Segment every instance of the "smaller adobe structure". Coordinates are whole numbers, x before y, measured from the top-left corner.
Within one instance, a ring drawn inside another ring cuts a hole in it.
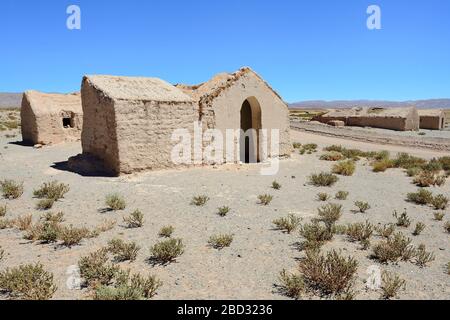
[[[409,107],[405,108],[363,108],[341,109],[336,109],[312,119],[327,124],[332,123],[337,121],[342,122],[347,126],[370,127],[377,128],[381,128],[399,131],[415,131],[419,130],[419,115],[417,109],[414,107]]]
[[[242,162],[247,162],[251,159],[255,159],[259,162],[271,157],[288,156],[291,152],[289,124],[289,113],[287,105],[281,98],[265,81],[249,68],[243,68],[236,72],[220,74],[209,81],[195,86],[181,85],[175,86],[157,78],[149,78],[106,76],[97,75],[84,77],[81,90],[84,121],[82,136],[82,154],[69,159],[69,168],[83,174],[104,174],[116,176],[147,170],[154,170],[177,167],[186,165],[174,163],[171,158],[175,143],[171,140],[175,130],[186,130],[192,134],[195,124],[201,124],[202,133],[209,129],[219,129],[226,140],[225,130],[231,129],[235,132],[245,131],[249,129],[268,129],[268,146],[271,147],[271,129],[279,129],[279,151],[263,150],[258,137],[250,143],[246,136],[242,144],[242,134],[232,141],[240,146],[239,154]],[[227,159],[226,149],[220,154],[219,158]],[[204,143],[200,147],[203,153],[206,147]],[[245,159],[241,159],[244,152]]]
[[[445,127],[446,119],[446,115],[443,109],[423,109],[418,111],[419,112],[420,120],[420,128],[422,129],[437,130],[443,130]]]
[[[81,135],[83,118],[81,103],[81,97],[79,93],[67,94],[49,94],[36,91],[26,91],[23,95],[21,110],[21,122],[22,138],[25,143],[34,145],[39,144],[44,145],[55,144],[67,141],[77,141],[81,139]]]

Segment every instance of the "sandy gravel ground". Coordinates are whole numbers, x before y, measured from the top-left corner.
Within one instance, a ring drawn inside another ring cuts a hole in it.
[[[57,203],[52,211],[64,211],[67,225],[95,227],[107,218],[118,222],[116,227],[97,238],[83,241],[81,245],[71,249],[31,243],[23,239],[23,233],[14,229],[0,230],[0,245],[6,250],[6,256],[0,263],[0,269],[39,261],[54,274],[58,288],[55,299],[84,299],[89,297],[87,290],[69,290],[66,286],[68,268],[76,264],[81,257],[103,246],[114,237],[135,241],[142,247],[134,263],[122,263],[121,266],[143,274],[156,274],[164,283],[155,299],[287,299],[274,288],[281,269],[295,270],[298,258],[304,255],[293,246],[300,238],[298,234],[287,235],[273,229],[273,220],[293,212],[307,222],[317,215],[317,208],[324,203],[316,201],[317,192],[326,192],[333,195],[339,190],[350,191],[349,200],[340,202],[344,205],[344,213],[340,223],[358,222],[368,220],[375,224],[393,222],[392,211],[406,208],[414,224],[420,221],[427,225],[423,235],[412,237],[413,226],[403,232],[412,238],[415,245],[423,243],[436,257],[429,267],[421,268],[411,263],[401,262],[397,265],[384,266],[368,258],[370,251],[359,250],[359,245],[349,242],[341,235],[323,249],[340,248],[346,254],[354,256],[359,263],[356,285],[357,299],[378,299],[381,292],[365,290],[366,271],[369,266],[376,265],[382,269],[394,271],[407,281],[406,291],[401,294],[401,299],[450,299],[450,276],[444,272],[444,265],[450,261],[450,235],[444,232],[443,222],[433,221],[434,209],[414,205],[404,201],[406,194],[417,189],[403,171],[396,169],[380,174],[372,173],[366,161],[359,161],[354,177],[341,177],[337,184],[330,188],[318,188],[307,185],[307,177],[312,173],[330,170],[332,163],[317,160],[320,153],[302,156],[296,154],[290,159],[282,161],[279,175],[266,177],[259,174],[259,165],[211,167],[182,170],[153,172],[116,178],[84,177],[64,170],[63,162],[82,151],[78,142],[37,149],[16,144],[17,138],[7,138],[0,134],[0,179],[10,178],[24,182],[25,192],[21,199],[10,201],[0,200],[0,204],[6,203],[8,207],[7,218],[14,218],[31,212],[37,220],[41,214],[34,209],[37,201],[32,195],[33,189],[46,181],[57,180],[69,184],[71,189],[64,199]],[[174,236],[184,239],[186,251],[176,262],[165,267],[149,265],[149,247],[159,240],[157,234],[160,228],[170,224],[176,228]],[[105,195],[112,192],[120,192],[127,201],[126,211],[115,213],[103,213]],[[207,243],[210,236],[218,233],[233,233],[235,238],[230,248],[218,251],[208,247]],[[293,132],[293,140],[305,143],[316,142],[322,147],[334,143],[346,142],[338,139]],[[145,215],[144,227],[139,229],[125,229],[121,218],[139,208]],[[190,205],[192,196],[206,193],[211,199],[206,205],[200,208]],[[356,214],[352,212],[356,200],[368,201],[372,207],[366,214]],[[257,196],[266,193],[274,195],[274,201],[266,207],[257,204]],[[351,141],[345,144],[377,151],[386,147]],[[224,205],[232,207],[231,213],[223,218],[216,214],[217,208]],[[443,187],[430,189],[450,197],[450,181]],[[432,151],[416,150],[419,155],[430,158],[441,154]],[[271,189],[273,179],[282,183],[282,189],[278,191]],[[448,210],[445,221],[450,219]],[[372,243],[380,240],[375,236]],[[390,145],[389,150],[398,150]]]

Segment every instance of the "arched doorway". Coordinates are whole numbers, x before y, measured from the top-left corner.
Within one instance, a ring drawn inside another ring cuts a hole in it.
[[[255,163],[260,162],[259,130],[262,128],[261,119],[261,109],[259,103],[255,97],[250,97],[244,101],[241,107],[241,121],[240,125],[242,130],[240,142],[240,158],[242,162],[247,163]]]

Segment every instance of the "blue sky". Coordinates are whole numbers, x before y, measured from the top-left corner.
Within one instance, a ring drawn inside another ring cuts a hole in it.
[[[288,102],[319,99],[374,99],[397,100],[436,98],[450,98],[450,0],[307,0],[230,0],[224,1],[202,0],[77,0],[1,0],[0,5],[0,92],[18,92],[29,89],[53,92],[68,92],[78,90],[83,74],[105,74],[159,77],[173,83],[197,83],[205,81],[217,72],[237,70],[240,66],[250,66],[267,80]],[[72,4],[80,5],[82,15],[82,30],[72,32],[66,28],[66,8]],[[372,4],[380,5],[382,12],[382,30],[368,30],[366,26],[366,8]]]

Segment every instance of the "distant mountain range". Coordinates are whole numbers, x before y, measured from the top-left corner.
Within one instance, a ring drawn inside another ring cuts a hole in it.
[[[450,99],[431,99],[427,100],[401,101],[367,100],[353,100],[321,101],[323,100],[306,101],[289,104],[290,109],[334,109],[341,108],[364,107],[376,107],[391,108],[398,107],[415,106],[419,109],[450,109]]]
[[[0,108],[21,107],[22,93],[0,93]]]

